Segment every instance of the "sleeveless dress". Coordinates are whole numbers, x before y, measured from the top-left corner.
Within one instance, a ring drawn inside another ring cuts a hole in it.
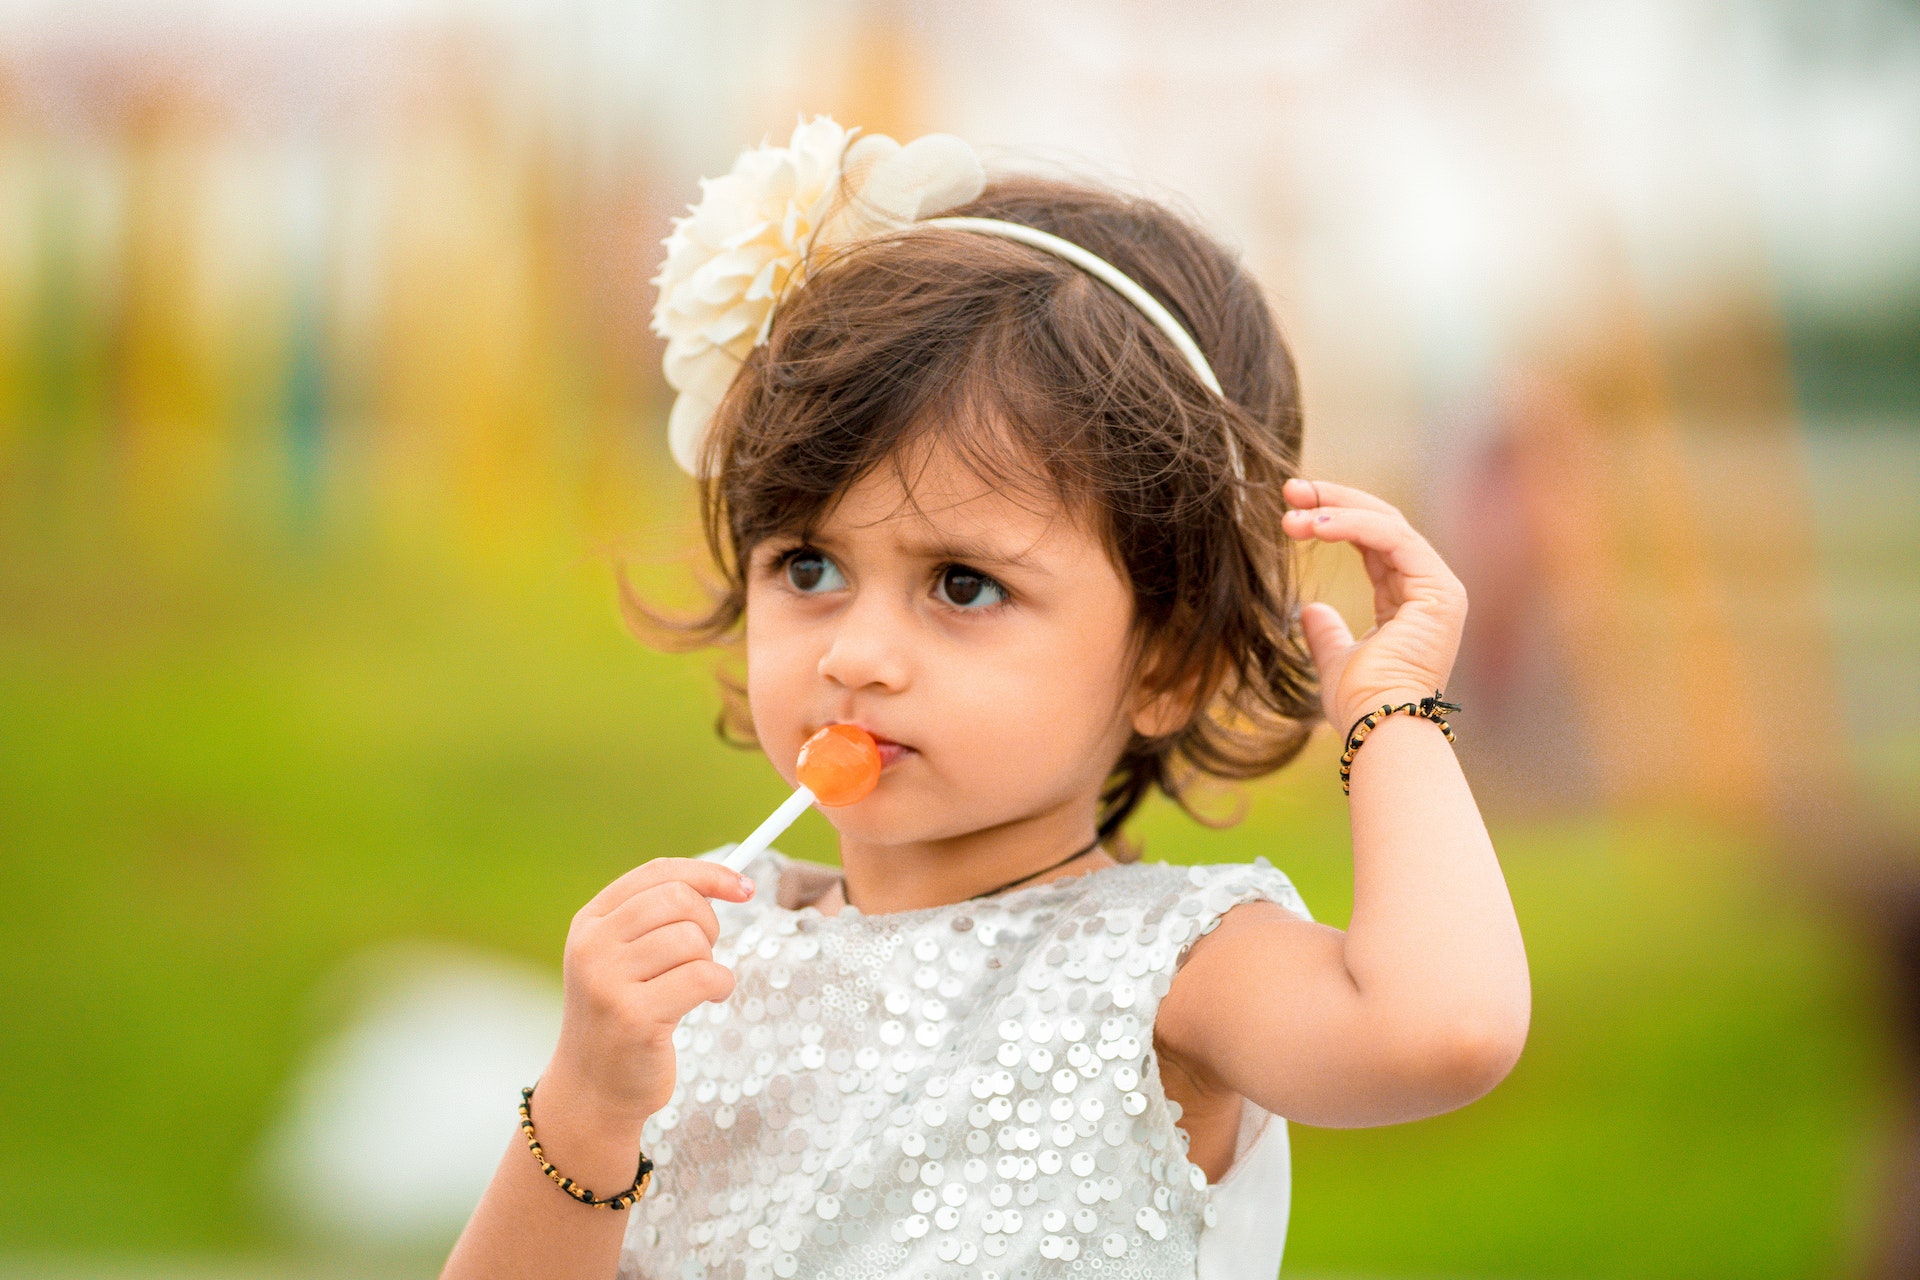
[[[736,990],[726,1003],[697,1006],[675,1031],[678,1077],[670,1102],[646,1122],[642,1145],[657,1166],[647,1194],[630,1214],[618,1280],[814,1280],[945,1279],[1272,1280],[1284,1245],[1290,1187],[1285,1122],[1245,1102],[1233,1168],[1216,1186],[1188,1158],[1177,1105],[1165,1097],[1151,1035],[1156,1010],[1191,945],[1236,904],[1262,898],[1311,918],[1289,879],[1265,862],[1193,867],[1125,863],[982,900],[867,917],[850,906],[829,917],[806,905],[837,877],[833,870],[768,852],[748,867],[757,895],[745,904],[712,903],[722,929],[713,954],[736,973]]]

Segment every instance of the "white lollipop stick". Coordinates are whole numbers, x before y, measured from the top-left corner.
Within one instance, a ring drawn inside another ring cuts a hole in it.
[[[815,803],[816,796],[804,785],[799,787],[739,845],[722,859],[724,865],[739,874],[804,812]]]

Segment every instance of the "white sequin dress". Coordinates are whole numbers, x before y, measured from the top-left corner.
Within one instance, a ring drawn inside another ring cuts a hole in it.
[[[737,975],[732,998],[693,1009],[675,1032],[679,1071],[671,1102],[646,1123],[642,1140],[657,1169],[627,1228],[618,1280],[877,1280],[880,1276],[1002,1280],[1097,1276],[1101,1280],[1272,1280],[1284,1241],[1289,1193],[1285,1123],[1246,1104],[1233,1170],[1215,1187],[1190,1160],[1151,1045],[1154,1014],[1189,946],[1236,904],[1262,898],[1308,916],[1290,880],[1268,864],[1123,864],[982,900],[868,917],[849,907],[830,917],[808,905],[834,873],[769,852],[749,867],[758,891],[748,904],[713,903],[722,929],[714,954]]]

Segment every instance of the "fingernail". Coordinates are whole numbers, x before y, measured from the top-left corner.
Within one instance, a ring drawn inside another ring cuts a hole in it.
[[[1327,512],[1322,512],[1315,515],[1314,523],[1319,524],[1327,523],[1332,517],[1331,513]]]
[[[750,878],[741,874],[738,878],[741,891],[748,896],[752,896],[755,891],[755,882]]]

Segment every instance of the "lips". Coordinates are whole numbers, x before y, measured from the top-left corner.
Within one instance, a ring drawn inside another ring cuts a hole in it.
[[[856,721],[843,721],[865,731],[873,738],[880,755],[883,772],[899,760],[914,753],[914,748],[891,739]]]

